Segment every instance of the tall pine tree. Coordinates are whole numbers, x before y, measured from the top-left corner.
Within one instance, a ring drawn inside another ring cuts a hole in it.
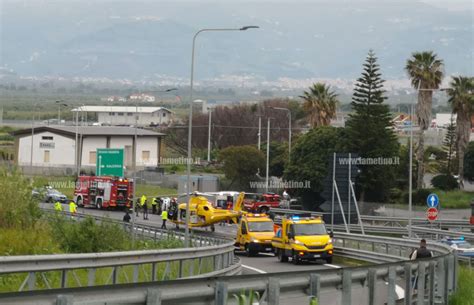
[[[383,85],[384,81],[381,77],[380,70],[374,52],[370,50],[363,66],[363,71],[361,77],[357,78],[351,103],[353,111],[350,115],[346,124],[348,135],[348,147],[351,152],[358,153],[361,158],[391,158],[396,161],[398,156],[399,146],[397,139],[392,128],[391,116],[388,105],[384,102],[386,98],[384,95]],[[375,201],[382,202],[387,200],[391,188],[394,184],[395,178],[395,168],[396,164],[377,164],[373,165],[359,165],[361,172],[357,180],[357,186],[361,201]]]
[[[450,122],[447,127],[447,131],[445,137],[443,141],[443,150],[446,154],[446,174],[450,175],[452,174],[453,164],[455,160],[457,153],[456,147],[457,142],[456,131],[456,125],[453,117],[452,116]]]

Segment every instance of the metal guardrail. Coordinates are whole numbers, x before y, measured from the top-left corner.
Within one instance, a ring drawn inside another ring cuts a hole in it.
[[[455,254],[451,253],[449,247],[442,244],[430,243],[427,247],[437,255],[429,260],[407,261],[409,251],[418,246],[418,241],[404,239],[342,233],[337,233],[335,237],[336,250],[343,255],[359,255],[366,258],[371,256],[374,262],[392,261],[384,264],[350,268],[292,272],[195,279],[184,279],[176,281],[116,285],[110,286],[0,294],[0,304],[59,304],[66,305],[79,304],[83,305],[102,304],[185,304],[206,304],[225,305],[233,294],[239,294],[246,290],[257,291],[262,297],[260,304],[279,304],[281,298],[288,304],[308,304],[308,296],[317,296],[322,304],[341,304],[345,305],[358,304],[412,304],[416,300],[418,304],[447,304],[448,295],[456,289],[457,263]],[[418,291],[414,294],[412,282],[414,274],[418,274]],[[397,295],[397,285],[401,285],[405,291],[402,296]],[[357,295],[363,297],[357,301],[352,299]]]
[[[21,256],[0,257],[0,280],[16,281],[18,285],[18,291],[28,290],[91,286],[124,283],[131,283],[175,279],[187,277],[198,277],[234,274],[240,273],[241,269],[239,260],[234,257],[234,241],[227,239],[207,236],[193,235],[191,239],[193,247],[173,249],[77,254]],[[171,238],[185,238],[181,232],[173,232],[144,225],[136,225],[135,230],[141,237],[155,240]],[[100,220],[127,226],[122,222],[95,216],[94,218]],[[73,218],[83,218],[89,215],[77,214]],[[70,213],[63,213],[70,217]],[[131,231],[131,226],[127,229]]]

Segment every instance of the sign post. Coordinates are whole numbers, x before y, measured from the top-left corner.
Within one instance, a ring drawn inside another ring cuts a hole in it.
[[[123,165],[124,161],[124,149],[97,149],[96,170],[96,175],[100,176],[104,175],[105,176],[113,176],[124,177],[124,169]]]
[[[438,214],[439,198],[436,194],[432,193],[427,196],[427,200],[426,201],[428,208],[426,214],[428,220],[432,223],[438,218]]]

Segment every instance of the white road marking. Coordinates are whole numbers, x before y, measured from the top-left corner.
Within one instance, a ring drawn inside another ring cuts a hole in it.
[[[405,298],[405,290],[401,287],[399,285],[395,285],[395,291],[397,295],[398,299],[399,300]],[[384,283],[388,286],[390,284],[387,282]]]
[[[259,255],[261,255],[273,257],[276,256],[272,253],[259,253]]]
[[[260,269],[255,268],[250,266],[244,265],[242,265],[242,267],[256,272],[259,273],[263,274],[267,273],[267,272]]]
[[[322,264],[325,266],[333,268],[338,268],[338,269],[342,267],[336,265],[330,264]]]

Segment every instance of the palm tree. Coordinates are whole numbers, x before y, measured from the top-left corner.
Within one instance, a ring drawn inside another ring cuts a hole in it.
[[[338,102],[337,95],[334,91],[330,91],[330,87],[322,83],[316,83],[311,87],[310,86],[309,91],[304,91],[304,95],[300,96],[304,101],[304,105],[303,106],[304,110],[308,112],[310,120],[310,124],[314,127],[322,126],[326,126],[330,124],[331,119],[335,118],[336,114],[336,109]]]
[[[416,156],[418,164],[417,183],[417,188],[423,188],[424,166],[423,162],[424,158],[424,131],[427,130],[431,123],[432,99],[433,91],[439,88],[440,85],[444,76],[443,68],[444,66],[443,60],[437,58],[437,55],[431,51],[425,51],[423,52],[415,52],[407,61],[405,68],[411,80],[411,83],[414,88],[418,89],[418,101],[416,107],[416,112],[418,124],[420,128],[418,144],[418,148]]]
[[[458,172],[460,180],[460,188],[463,188],[464,158],[465,153],[469,140],[472,126],[471,125],[471,116],[474,115],[474,77],[457,76],[459,77],[453,77],[451,82],[450,87],[447,91],[449,98],[449,103],[451,104],[453,113],[457,114],[456,123],[457,148],[459,160],[458,167]]]

